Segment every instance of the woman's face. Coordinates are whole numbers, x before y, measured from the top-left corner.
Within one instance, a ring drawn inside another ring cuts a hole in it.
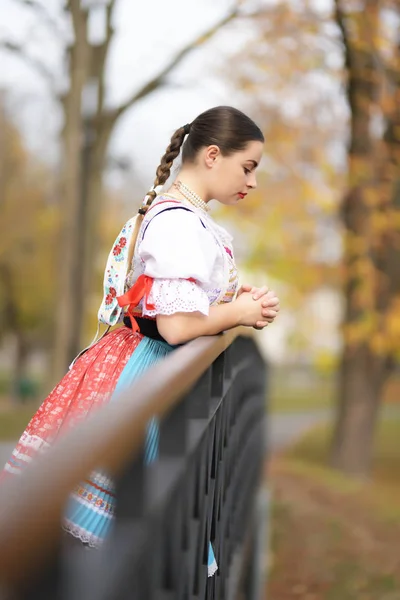
[[[211,146],[206,149],[205,159],[208,167],[208,184],[210,200],[212,198],[226,205],[234,205],[245,197],[249,191],[256,188],[257,184],[255,171],[261,160],[263,149],[263,143],[259,141],[253,141],[248,143],[245,149],[234,153],[228,156],[223,156],[217,146]]]

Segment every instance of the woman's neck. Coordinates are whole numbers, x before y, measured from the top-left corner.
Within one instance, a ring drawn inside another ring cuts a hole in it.
[[[207,203],[211,199],[208,195],[206,188],[203,182],[198,179],[200,178],[188,170],[182,170],[175,181],[168,190],[168,193],[183,199],[185,196],[179,190],[175,185],[179,182],[183,183],[190,190],[200,197],[203,201]]]

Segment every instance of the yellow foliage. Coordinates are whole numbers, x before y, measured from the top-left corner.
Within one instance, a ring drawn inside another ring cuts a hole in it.
[[[393,301],[385,317],[385,327],[387,342],[389,344],[393,347],[394,346],[395,348],[399,346],[400,332],[400,298],[396,297]]]
[[[369,186],[365,186],[363,190],[363,198],[366,205],[372,209],[379,206],[381,202],[381,194],[382,190]]]
[[[379,331],[375,331],[369,339],[369,343],[370,347],[375,354],[379,356],[384,356],[388,349],[388,342],[387,338],[383,332]]]
[[[382,212],[378,212],[374,211],[370,218],[370,222],[373,234],[380,234],[386,231],[392,227],[391,215]]]
[[[221,216],[235,235],[235,241],[240,250],[236,255],[249,271],[264,272],[266,283],[271,278],[279,282],[287,295],[284,301],[298,307],[310,293],[322,286],[338,286],[340,279],[339,263],[340,255],[340,227],[336,215],[343,190],[345,173],[332,160],[332,141],[343,139],[345,132],[345,120],[339,117],[336,99],[318,83],[314,84],[322,74],[335,82],[342,81],[343,75],[341,67],[333,64],[322,40],[327,38],[324,29],[331,16],[313,11],[306,2],[295,5],[285,1],[277,4],[258,18],[257,25],[260,32],[232,62],[231,81],[235,81],[251,103],[258,122],[262,125],[266,141],[264,159],[258,177],[258,188],[233,210],[228,207],[221,209]]]
[[[336,353],[329,351],[325,349],[319,349],[314,358],[314,364],[316,371],[322,375],[329,375],[335,372],[337,368],[337,357]]]
[[[56,205],[49,202],[49,177],[45,169],[34,160],[24,148],[19,133],[12,123],[6,123],[4,134],[4,164],[2,186],[3,193],[2,204],[2,217],[0,221],[0,271],[1,277],[0,294],[1,334],[8,330],[18,329],[38,337],[43,341],[50,333],[52,320],[56,313],[53,301],[56,281],[57,238],[59,213]]]

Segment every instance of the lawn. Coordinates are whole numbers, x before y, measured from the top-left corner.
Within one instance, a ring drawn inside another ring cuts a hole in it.
[[[25,405],[15,407],[11,407],[8,405],[0,402],[0,441],[14,441],[19,438],[37,408],[37,404],[31,402]]]
[[[271,412],[276,413],[296,413],[330,409],[334,406],[336,398],[336,375],[327,375],[323,376],[311,371],[304,372],[294,369],[273,367],[270,374],[268,396],[268,405]],[[400,377],[398,373],[390,378],[385,388],[383,396],[383,405],[400,406]]]
[[[318,376],[312,372],[306,372],[296,369],[272,367],[269,378],[268,400],[269,410],[274,413],[302,412],[319,410],[328,408],[332,406],[334,401],[335,383],[333,376]]]
[[[330,434],[328,427],[320,427],[307,434],[290,449],[273,460],[269,469],[269,480],[273,491],[274,503],[272,522],[272,549],[267,598],[271,600],[398,600],[400,596],[400,554],[398,550],[400,535],[400,419],[391,421],[385,420],[380,424],[376,438],[373,473],[370,481],[361,483],[336,473],[326,466],[327,446]]]
[[[333,392],[332,385],[327,381],[313,383],[306,387],[296,389],[289,385],[282,383],[277,384],[271,387],[269,401],[268,403],[270,412],[275,413],[296,413],[330,409],[333,405]]]

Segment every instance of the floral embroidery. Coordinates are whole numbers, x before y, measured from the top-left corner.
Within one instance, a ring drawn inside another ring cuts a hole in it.
[[[105,272],[105,288],[104,286],[105,293],[105,297],[103,301],[105,306],[105,310],[110,310],[111,306],[113,309],[115,305],[114,300],[117,295],[117,291],[114,284],[118,281],[119,275],[116,271],[115,267],[111,265],[109,269]]]
[[[89,504],[102,509],[105,514],[113,515],[115,513],[115,509],[112,503],[106,502],[100,497],[90,492],[84,487],[81,485],[77,485],[73,493],[83,499]]]
[[[103,285],[103,298],[102,303],[98,312],[98,320],[102,323],[109,325],[115,325],[118,321],[121,315],[122,310],[119,306],[116,298],[124,293],[125,282],[127,273],[131,265],[127,265],[128,250],[136,219],[135,216],[125,224],[116,239],[109,254],[105,271]]]
[[[127,238],[123,237],[119,239],[119,240],[114,246],[112,251],[116,261],[121,262],[125,259],[126,251],[126,239]]]
[[[110,286],[108,289],[108,292],[105,299],[105,303],[106,305],[110,305],[113,301],[113,300],[116,296],[116,291],[114,287]],[[118,275],[115,276],[118,277]]]
[[[224,246],[225,251],[226,251],[229,255],[233,260],[233,254],[231,250],[226,246]]]

